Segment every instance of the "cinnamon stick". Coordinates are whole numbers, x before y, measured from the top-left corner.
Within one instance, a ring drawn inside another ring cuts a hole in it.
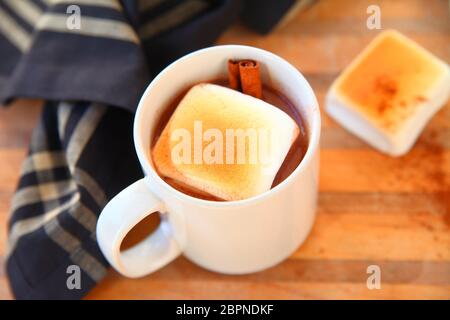
[[[243,60],[239,62],[239,69],[242,92],[244,93],[260,99],[262,98],[262,84],[260,76],[259,64],[257,61],[249,60]]]
[[[239,62],[239,69],[242,92],[244,93],[260,99],[262,98],[262,84],[260,76],[259,64],[257,61],[249,60],[243,60]]]
[[[230,59],[228,62],[228,68],[229,84],[230,88],[234,89],[235,90],[241,90],[240,76],[239,71],[239,61],[235,61]]]
[[[231,88],[236,90],[240,90],[244,93],[260,99],[262,98],[262,82],[260,76],[260,71],[259,62],[252,60],[242,60],[238,61],[230,60],[228,62],[229,80],[229,84]]]

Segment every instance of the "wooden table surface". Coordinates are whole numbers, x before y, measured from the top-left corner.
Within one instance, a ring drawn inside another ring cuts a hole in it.
[[[450,105],[448,104],[430,121],[411,152],[401,158],[393,158],[380,154],[346,131],[322,112],[323,121],[321,151],[320,193],[316,223],[307,241],[286,261],[266,271],[246,276],[227,276],[206,271],[181,257],[156,273],[138,280],[126,279],[111,269],[107,277],[86,297],[92,299],[173,299],[178,298],[229,299],[274,299],[387,298],[450,299]],[[331,82],[352,59],[380,31],[366,29],[366,9],[369,4],[377,4],[381,7],[382,29],[395,28],[418,42],[445,61],[450,61],[450,31],[449,2],[444,0],[352,1],[322,0],[306,11],[300,13],[268,36],[259,36],[239,25],[232,26],[219,40],[220,44],[234,43],[252,45],[272,51],[289,61],[303,73],[314,89],[322,108],[325,94]],[[3,263],[6,244],[6,225],[11,197],[17,181],[21,162],[24,158],[31,133],[40,111],[39,101],[19,101],[11,108],[0,110],[0,263]],[[366,285],[368,266],[373,264],[381,267],[381,289],[369,290]],[[4,270],[0,269],[0,299],[11,298]]]

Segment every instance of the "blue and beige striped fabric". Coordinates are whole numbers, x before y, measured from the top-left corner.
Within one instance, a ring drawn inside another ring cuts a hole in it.
[[[42,98],[46,101],[40,121],[33,133],[28,156],[23,164],[19,185],[12,202],[6,269],[15,298],[28,299],[75,299],[83,297],[105,274],[108,266],[96,243],[95,224],[99,213],[107,201],[123,188],[142,176],[132,144],[132,116],[140,95],[146,85],[157,72],[168,63],[188,52],[211,44],[236,16],[239,10],[239,1],[175,0],[0,0],[0,102],[5,103],[20,97]],[[81,268],[81,289],[70,290],[67,286],[67,267],[75,264]],[[82,13],[80,29],[67,28],[67,8],[76,4]]]

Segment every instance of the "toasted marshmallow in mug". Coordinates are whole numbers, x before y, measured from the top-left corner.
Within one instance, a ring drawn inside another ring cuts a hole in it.
[[[180,102],[153,148],[152,157],[156,169],[162,176],[225,200],[240,200],[254,196],[269,190],[291,146],[299,134],[299,128],[292,118],[273,105],[231,89],[217,85],[204,83],[192,87]]]
[[[450,93],[450,73],[448,65],[411,40],[396,31],[385,31],[375,38],[372,42],[336,80],[333,84],[328,93],[326,101],[326,109],[329,114],[347,129],[381,151],[394,156],[402,155],[409,150],[428,121],[446,102]]]

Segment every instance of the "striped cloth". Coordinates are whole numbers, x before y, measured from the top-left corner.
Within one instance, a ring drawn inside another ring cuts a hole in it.
[[[28,156],[23,164],[19,185],[12,202],[6,268],[11,288],[17,299],[77,299],[82,297],[105,275],[108,265],[96,244],[95,227],[98,214],[109,199],[142,175],[133,147],[132,138],[132,113],[145,86],[163,66],[188,52],[211,44],[238,14],[239,0],[141,0],[0,0],[0,103],[6,103],[18,97],[42,98],[46,101],[41,118],[33,133]],[[79,266],[81,273],[80,289],[67,286],[68,268],[72,265]],[[80,28],[68,28],[68,20],[79,8],[81,13]]]

